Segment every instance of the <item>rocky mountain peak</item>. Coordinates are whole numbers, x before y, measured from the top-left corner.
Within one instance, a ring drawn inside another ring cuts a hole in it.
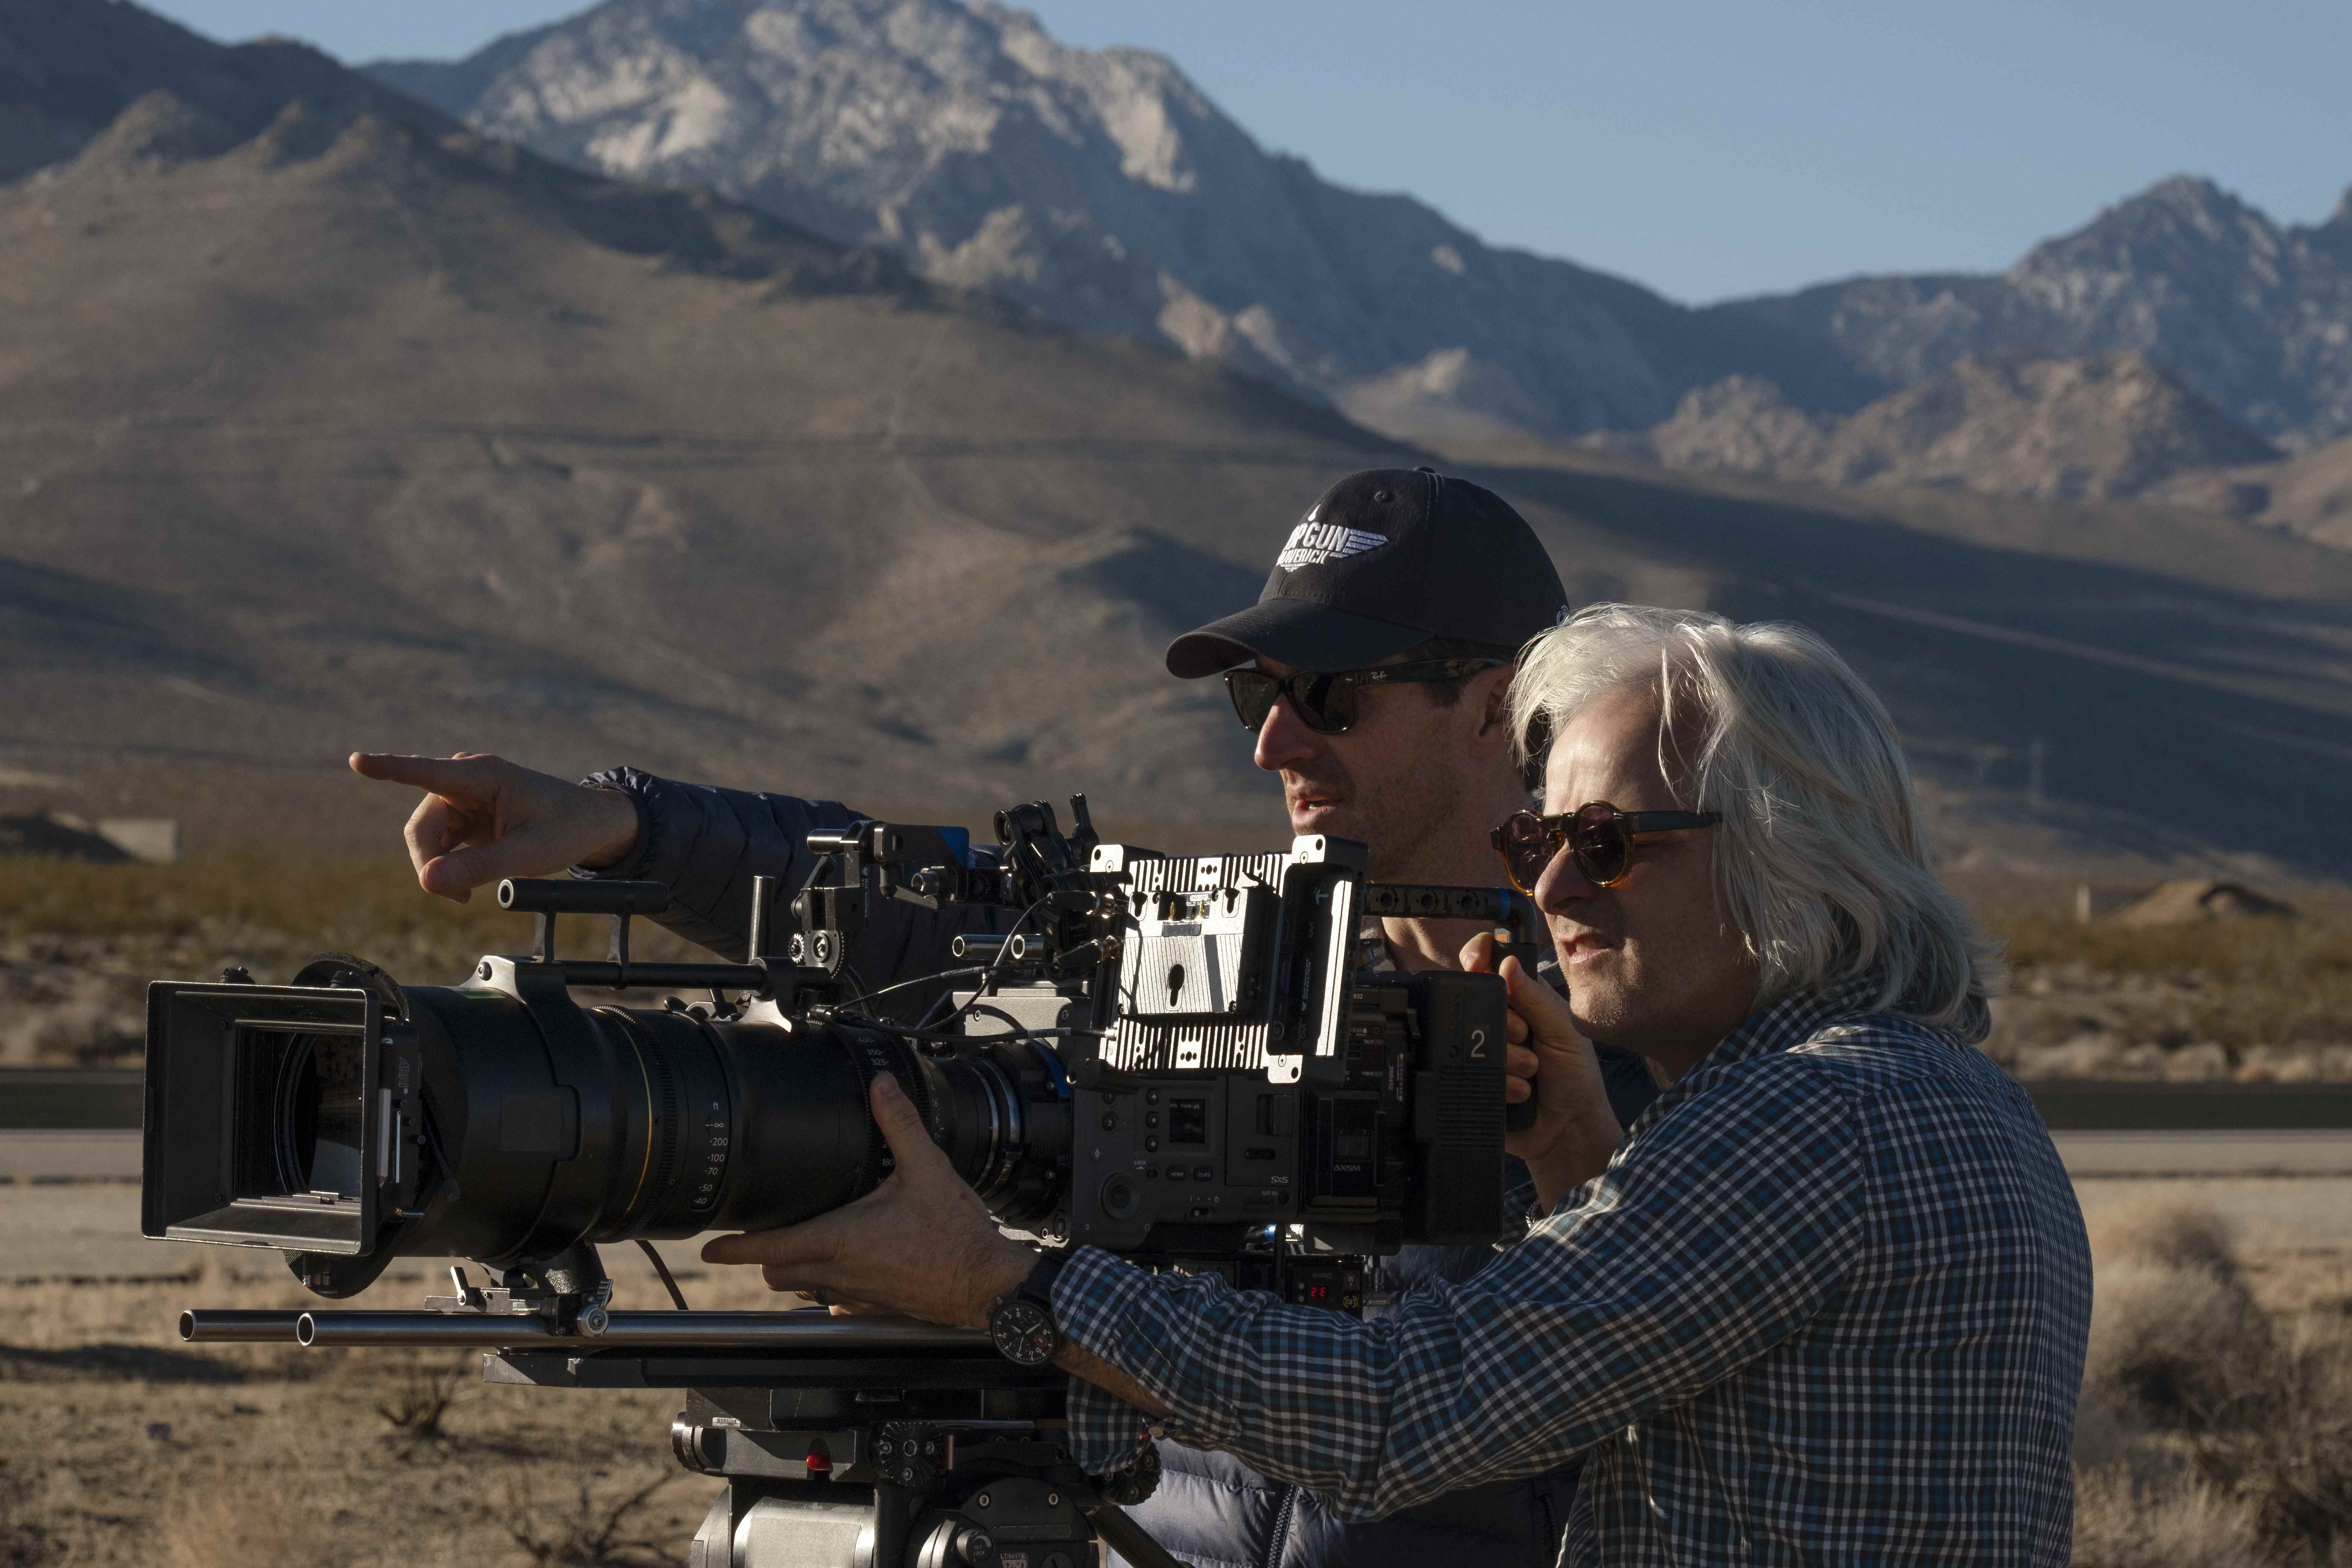
[[[2009,280],[2031,291],[2049,289],[2054,281],[2090,268],[2128,276],[2210,274],[2218,268],[2267,262],[2272,271],[2287,245],[2286,236],[2267,216],[2208,179],[2178,174],[2106,209],[2080,230],[2039,244],[2010,271]]]
[[[1601,437],[1610,449],[1670,465],[1842,485],[1900,485],[1967,489],[2046,500],[2077,501],[2130,497],[2184,472],[2275,459],[2276,451],[2235,425],[2142,353],[2116,353],[2073,358],[2016,350],[1966,356],[1943,373],[1892,394],[1843,420],[1806,414],[1761,377],[1736,376],[1685,395],[1673,417],[1640,437]]]
[[[839,242],[890,248],[929,279],[998,295],[1079,330],[1139,338],[1275,381],[1388,435],[1430,440],[1503,431],[1643,430],[1670,417],[1683,394],[1738,374],[1765,377],[1808,414],[1844,414],[1979,353],[2022,347],[2069,356],[2132,350],[2153,353],[2236,421],[2297,446],[2352,431],[2352,344],[2331,328],[2352,306],[2352,226],[2286,231],[2209,179],[2167,179],[2027,255],[2004,276],[1874,279],[1695,312],[1567,262],[1489,247],[1422,203],[1333,187],[1300,160],[1266,152],[1166,58],[1139,48],[1081,49],[1055,39],[1032,14],[987,0],[608,0],[592,10],[450,62],[385,62],[373,73],[485,131],[593,173],[716,190]]]
[[[1167,58],[1140,48],[1082,49],[1054,39],[1031,14],[980,0],[608,0],[590,12],[452,63],[388,62],[373,72],[488,132],[595,173],[713,188],[841,242],[889,247],[931,279],[1002,295],[1077,329],[1154,340],[1379,420],[1393,412],[1404,434],[1444,428],[1576,429],[1655,423],[1691,379],[1687,313],[1641,289],[1559,262],[1493,250],[1419,202],[1338,189],[1298,160],[1267,153]]]

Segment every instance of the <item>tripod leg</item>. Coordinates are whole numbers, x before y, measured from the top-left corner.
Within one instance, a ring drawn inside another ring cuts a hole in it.
[[[1148,1534],[1121,1507],[1104,1501],[1084,1510],[1104,1542],[1134,1568],[1187,1568]]]

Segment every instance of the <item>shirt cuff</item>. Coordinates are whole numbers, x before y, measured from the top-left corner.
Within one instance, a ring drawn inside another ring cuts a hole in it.
[[[1163,1353],[1171,1337],[1159,1323],[1174,1307],[1164,1294],[1171,1277],[1155,1276],[1096,1247],[1079,1247],[1055,1278],[1052,1292],[1053,1312],[1060,1337],[1150,1387],[1165,1404],[1177,1405],[1167,1394],[1175,1383]],[[1180,1408],[1156,1419],[1097,1385],[1073,1378],[1066,1405],[1070,1455],[1087,1472],[1100,1476],[1130,1460],[1142,1442],[1166,1436],[1193,1447],[1205,1446],[1200,1435],[1188,1428]],[[1210,1283],[1181,1276],[1186,1285]]]
[[[580,782],[587,787],[615,791],[626,795],[635,807],[638,829],[633,847],[620,859],[606,867],[593,868],[573,866],[569,873],[577,879],[639,880],[647,866],[653,861],[658,835],[656,816],[648,798],[661,780],[638,769],[625,766],[595,772]]]

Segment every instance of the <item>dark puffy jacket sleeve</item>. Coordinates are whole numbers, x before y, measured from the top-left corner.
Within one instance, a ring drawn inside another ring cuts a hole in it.
[[[814,861],[805,843],[810,831],[845,826],[863,816],[838,803],[710,787],[665,779],[626,766],[593,773],[584,783],[629,794],[639,810],[640,832],[634,851],[612,867],[573,874],[604,879],[658,881],[670,889],[671,902],[656,920],[667,929],[731,961],[741,961],[747,950],[752,879],[760,874],[777,878],[785,899],[801,887]],[[956,966],[948,944],[959,932],[1001,931],[1011,918],[1005,911],[958,905],[933,911],[898,900],[877,899],[869,901],[866,927],[850,945],[850,963],[860,984],[870,990]],[[879,1010],[892,1017],[919,1016],[936,996],[936,987],[913,987]]]

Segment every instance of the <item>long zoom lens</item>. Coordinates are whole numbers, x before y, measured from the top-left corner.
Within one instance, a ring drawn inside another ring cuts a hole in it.
[[[803,1221],[863,1196],[888,1174],[890,1154],[867,1110],[867,1089],[877,1073],[892,1073],[922,1113],[934,1141],[1000,1216],[1017,1225],[1051,1208],[1069,1142],[1057,1068],[1039,1044],[1016,1038],[933,1057],[898,1035],[847,1024],[800,1028],[704,1020],[690,1012],[523,1005],[495,992],[410,989],[410,1017],[422,1033],[431,1115],[460,1194],[404,1248],[488,1259],[550,1255],[572,1242],[682,1237],[714,1228],[761,1229]]]
[[[688,1237],[709,1229],[762,1229],[807,1220],[869,1193],[891,1170],[891,1153],[868,1111],[869,1085],[882,1072],[897,1078],[950,1162],[1004,1222],[1021,1226],[1053,1213],[1066,1186],[1070,1131],[1065,1077],[1048,1045],[1013,1027],[983,1038],[919,1042],[901,1031],[854,1022],[726,1022],[690,1011],[577,1005],[560,986],[518,997],[497,988],[395,987],[372,966],[341,959],[342,970],[305,983],[345,990],[160,984],[151,992],[146,1232],[340,1256],[332,1295],[361,1288],[394,1256],[461,1257],[509,1268],[555,1257],[576,1243]],[[402,1082],[401,1060],[414,1064],[422,1084]]]

